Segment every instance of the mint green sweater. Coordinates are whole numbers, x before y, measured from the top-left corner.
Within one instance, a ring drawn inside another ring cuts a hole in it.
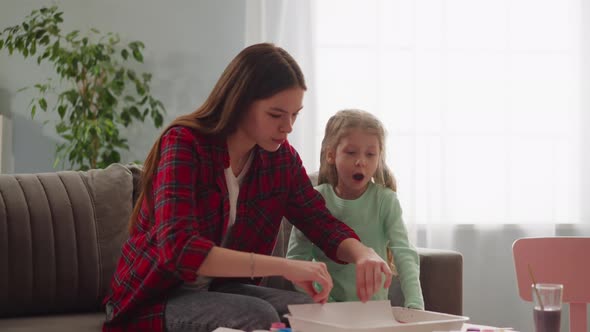
[[[387,247],[391,248],[399,275],[402,290],[405,300],[405,306],[418,309],[425,309],[419,279],[419,258],[417,252],[408,239],[406,228],[401,216],[402,212],[396,193],[388,188],[370,182],[368,188],[360,198],[352,200],[339,199],[330,184],[323,184],[315,187],[324,197],[327,207],[334,216],[352,228],[360,238],[363,244],[374,249],[383,259],[387,260]],[[320,261],[326,264],[333,280],[334,285],[330,295],[330,301],[340,302],[345,301],[359,301],[356,292],[356,272],[354,264],[338,264],[327,257],[320,249],[307,239],[303,233],[294,227],[290,238],[287,258],[291,259]],[[371,299],[376,300],[388,300],[388,291],[382,287]]]

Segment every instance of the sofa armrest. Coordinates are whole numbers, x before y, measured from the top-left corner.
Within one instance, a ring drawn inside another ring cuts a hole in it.
[[[457,315],[462,315],[462,292],[463,270],[463,256],[458,252],[449,250],[417,248],[417,251],[420,257],[420,279],[426,310],[440,312]]]

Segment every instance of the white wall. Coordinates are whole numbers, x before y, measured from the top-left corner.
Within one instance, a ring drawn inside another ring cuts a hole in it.
[[[200,105],[227,64],[244,47],[245,2],[240,0],[177,0],[165,1],[147,0],[105,1],[74,0],[48,1],[28,0],[1,0],[0,5],[0,30],[20,23],[34,9],[55,4],[64,12],[64,31],[78,30],[87,31],[92,27],[104,32],[117,32],[124,42],[139,40],[145,42],[144,63],[136,69],[141,72],[145,71],[153,73],[152,94],[163,102],[167,110],[164,124],[179,115],[190,112]],[[7,105],[13,124],[12,147],[14,159],[14,173],[52,171],[54,146],[58,138],[51,123],[42,127],[42,121],[53,118],[46,114],[39,114],[32,121],[28,108],[34,90],[17,93],[18,89],[35,84],[53,73],[49,65],[37,66],[33,59],[24,60],[20,54],[10,56],[4,49],[0,54],[0,89],[6,93],[0,94],[0,105]],[[159,131],[148,122],[141,126],[129,128],[130,153],[123,155],[123,162],[143,160]]]
[[[7,115],[0,113],[0,174],[12,173],[14,168],[14,164],[12,150],[12,119]]]
[[[9,96],[6,90],[0,89],[0,174],[4,174],[13,172],[14,166],[12,147],[12,118],[9,112]]]

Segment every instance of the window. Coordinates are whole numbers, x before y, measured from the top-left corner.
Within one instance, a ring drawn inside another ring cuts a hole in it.
[[[376,114],[388,128],[388,163],[395,173],[406,218],[411,222],[431,224],[576,223],[579,218],[579,146],[580,86],[579,71],[581,31],[579,15],[581,4],[578,0],[396,0],[323,0],[314,2],[316,35],[314,48],[317,101],[320,114],[316,130],[316,144],[319,148],[326,120],[336,111],[345,108],[361,108]]]

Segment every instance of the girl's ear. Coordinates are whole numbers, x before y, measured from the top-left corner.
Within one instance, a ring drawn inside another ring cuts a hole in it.
[[[327,163],[331,165],[335,163],[335,158],[333,150],[329,150],[326,155],[326,159]]]

